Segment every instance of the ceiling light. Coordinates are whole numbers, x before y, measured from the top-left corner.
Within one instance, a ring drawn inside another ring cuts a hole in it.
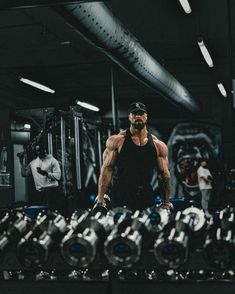
[[[31,129],[31,125],[29,124],[24,124],[24,130],[30,130]]]
[[[37,82],[21,77],[20,76],[19,80],[24,83],[39,89],[43,91],[51,93],[55,93],[55,90],[48,87]]]
[[[221,82],[217,82],[217,86],[220,91],[221,94],[225,97],[227,97],[227,93],[222,83]]]
[[[209,67],[212,67],[210,68],[214,67],[214,65],[212,59],[208,50],[204,43],[203,39],[199,39],[197,43],[198,43],[200,49],[203,56]]]
[[[76,100],[76,104],[84,108],[94,111],[98,111],[101,110],[97,107],[92,105],[85,102],[82,102],[78,100]]]
[[[179,0],[179,1],[185,12],[186,13],[188,14],[192,12],[192,10],[188,1],[189,0]]]

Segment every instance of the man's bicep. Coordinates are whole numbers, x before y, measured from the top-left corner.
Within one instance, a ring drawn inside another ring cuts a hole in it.
[[[115,166],[117,158],[117,150],[109,148],[106,148],[103,155],[103,166],[106,167],[111,167]]]

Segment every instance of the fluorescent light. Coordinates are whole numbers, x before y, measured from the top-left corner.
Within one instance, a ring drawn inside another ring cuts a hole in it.
[[[92,105],[85,102],[82,102],[78,100],[76,100],[77,105],[79,105],[84,108],[94,111],[98,111],[101,110],[97,107]]]
[[[212,67],[210,68],[214,67],[214,65],[211,57],[209,52],[202,39],[200,39],[199,41],[198,39],[198,44],[202,54],[209,67]]]
[[[30,130],[31,129],[31,125],[29,124],[24,124],[24,129],[26,130]]]
[[[220,91],[221,94],[225,97],[227,97],[227,93],[222,83],[221,82],[217,82],[217,86]]]
[[[185,12],[186,13],[188,14],[192,12],[192,10],[188,1],[189,0],[179,0],[179,1]]]
[[[43,91],[51,93],[55,93],[55,90],[50,88],[46,86],[31,80],[21,77],[20,76],[19,80],[24,83],[39,89]]]

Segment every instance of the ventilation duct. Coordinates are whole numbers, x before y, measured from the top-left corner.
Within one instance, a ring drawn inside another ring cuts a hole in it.
[[[58,13],[63,16],[69,25],[73,27],[82,37],[100,49],[116,63],[134,77],[166,98],[170,101],[182,106],[192,112],[196,112],[199,110],[197,104],[187,90],[168,72],[145,50],[134,36],[127,30],[123,26],[120,21],[116,18],[105,4],[101,2],[94,2],[92,3],[80,3],[57,7],[55,8]]]

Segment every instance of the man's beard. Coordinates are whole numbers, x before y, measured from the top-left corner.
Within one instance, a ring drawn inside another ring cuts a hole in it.
[[[44,152],[46,151],[41,151],[37,153],[38,157],[41,159],[45,158],[46,153]]]
[[[146,125],[147,124],[141,121],[137,121],[137,122],[131,124],[134,128],[138,130],[142,130]]]

